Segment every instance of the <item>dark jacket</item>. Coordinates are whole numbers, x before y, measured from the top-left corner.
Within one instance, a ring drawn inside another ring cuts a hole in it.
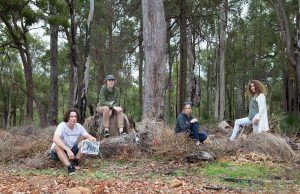
[[[118,88],[114,86],[112,91],[109,91],[106,84],[104,85],[103,85],[100,91],[99,100],[99,104],[97,105],[104,106],[108,106],[109,108],[113,108],[113,106],[120,106],[120,93]]]
[[[178,133],[184,132],[191,128],[191,124],[190,122],[193,118],[190,114],[189,116],[184,114],[185,113],[180,113],[178,116],[176,121],[176,125],[175,132]]]

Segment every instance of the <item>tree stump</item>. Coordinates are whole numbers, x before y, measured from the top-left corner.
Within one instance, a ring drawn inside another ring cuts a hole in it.
[[[103,115],[99,113],[96,113],[94,116],[90,117],[85,120],[84,126],[88,131],[91,135],[95,136],[99,140],[103,138],[103,133],[104,129],[103,122]],[[127,115],[123,113],[124,119],[124,126],[123,130],[127,133],[136,132],[135,125],[135,123],[132,117],[128,117]],[[115,113],[114,110],[110,118],[110,130],[111,136],[118,136],[119,134],[119,130],[117,124],[117,118]]]

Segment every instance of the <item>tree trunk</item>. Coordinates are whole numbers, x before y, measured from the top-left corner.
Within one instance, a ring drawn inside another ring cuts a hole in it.
[[[8,105],[7,116],[6,129],[12,128],[11,127],[11,116],[12,110],[11,112],[12,106],[12,92],[11,88],[7,89],[9,90],[8,93]]]
[[[50,69],[50,89],[49,110],[49,124],[51,125],[55,125],[57,124],[58,104],[58,79],[57,66],[58,46],[58,25],[52,24],[50,24]],[[53,5],[50,0],[49,7],[50,11],[50,15],[55,16],[56,14],[56,9],[54,5]]]
[[[245,99],[246,97],[245,96],[246,92],[245,87],[246,85],[245,76],[242,76],[241,91],[242,102],[241,107],[241,113],[242,115],[245,114],[246,99]],[[247,43],[247,36],[244,28],[243,31],[243,48],[245,57],[243,59],[243,63],[245,64],[247,63],[246,60],[248,56]],[[245,74],[247,70],[245,69],[247,68],[243,68],[242,73]]]
[[[143,102],[143,57],[144,59],[143,54],[143,49],[142,45],[143,37],[143,23],[141,18],[140,25],[140,31],[139,48],[139,78],[138,76],[139,84],[139,105],[141,109],[141,113],[142,112]]]
[[[211,58],[209,52],[210,54],[209,50],[210,51],[209,47],[209,43],[207,41],[206,50],[207,56],[206,60],[207,66],[207,74],[206,91],[206,105],[205,109],[206,109],[207,118],[209,118],[210,114],[210,98],[211,96],[210,97],[211,92],[210,94],[211,89],[210,84],[211,86],[210,82],[211,66]]]
[[[175,51],[173,55],[173,53],[170,40],[171,40],[172,35],[172,31],[170,30],[167,31],[167,35],[168,51],[169,57],[168,66],[169,64],[168,80],[167,87],[168,85],[167,91],[168,89],[168,95],[167,102],[168,100],[167,111],[167,121],[170,122],[172,117],[173,110],[172,105],[172,71],[174,59],[176,51]],[[168,29],[170,26],[170,20],[168,20]]]
[[[200,103],[200,94],[199,96],[200,89],[199,91],[200,85],[200,80],[198,83],[194,73],[195,65],[195,47],[193,44],[193,40],[192,42],[193,35],[190,28],[188,28],[187,31],[187,43],[188,59],[189,63],[188,67],[187,86],[188,86],[187,99],[193,103],[193,106],[198,107],[199,107]],[[199,64],[199,70],[200,68],[200,62]],[[198,94],[197,92],[198,89]]]
[[[0,11],[0,16],[2,20],[5,24],[8,30],[8,31],[12,38],[20,54],[24,70],[25,80],[26,89],[27,91],[26,116],[27,123],[32,123],[33,117],[33,87],[32,70],[31,63],[28,62],[26,57],[25,54],[25,50],[23,47],[26,37],[26,32],[22,31],[18,25],[17,26],[17,22],[13,16],[13,18],[12,25],[8,19],[8,17],[1,12]]]
[[[218,62],[217,62],[216,63],[216,77],[215,92],[216,96],[215,96],[214,117],[215,119],[219,119],[219,115],[220,111],[219,112],[220,100],[220,85],[218,67]],[[217,48],[216,48],[217,50],[219,49]],[[217,60],[217,59],[216,57],[216,62]]]
[[[12,126],[16,126],[17,114],[16,116],[17,112],[17,103],[16,105],[17,101],[17,100],[16,96],[18,95],[18,90],[17,88],[16,94],[13,99],[13,104],[12,102],[13,107],[12,114],[13,118],[12,119]]]
[[[47,126],[47,118],[45,106],[41,103],[40,99],[34,94],[36,93],[33,93],[33,97],[36,105],[39,117],[40,123],[39,127],[40,126],[42,128],[48,127]]]
[[[285,45],[285,53],[291,65],[295,66],[296,64],[296,60],[294,56],[294,53],[292,48],[292,44],[291,35],[289,27],[289,23],[287,15],[285,11],[285,8],[283,4],[282,0],[269,0],[272,5],[273,5],[275,13],[277,17],[277,19],[280,25],[281,34],[283,41]]]
[[[164,109],[164,95],[165,79],[166,65],[168,61],[166,50],[166,26],[164,8],[162,0],[158,0],[152,1],[142,0],[143,26],[143,34],[145,58],[145,73],[144,96],[144,100],[143,119],[150,118],[159,118],[163,117]]]
[[[74,107],[77,94],[78,90],[78,73],[77,56],[77,52],[76,33],[77,29],[76,25],[76,21],[75,17],[76,17],[74,4],[74,0],[66,0],[69,10],[69,14],[71,22],[70,29],[70,33],[66,32],[70,49],[70,66],[71,64],[70,70],[70,74],[69,93],[69,108]]]
[[[220,93],[219,100],[220,98],[219,107],[219,120],[224,120],[225,106],[225,62],[225,51],[226,31],[226,10],[227,0],[225,0],[221,3],[220,8],[220,65],[220,75],[219,73],[220,79]]]
[[[239,87],[236,87],[235,94],[235,104],[234,102],[235,108],[235,118],[239,118],[243,117],[244,113],[243,110],[242,106],[243,108],[243,101],[242,97],[246,94],[242,92],[244,91]],[[242,84],[242,88],[244,87]]]
[[[3,98],[3,108],[4,106],[3,115],[2,124],[1,128],[7,128],[8,122],[8,97],[5,95]],[[4,92],[4,89],[3,90]]]
[[[107,74],[114,74],[114,70],[113,57],[113,38],[112,34],[113,24],[113,14],[114,16],[113,9],[112,0],[108,0],[108,8],[109,12],[108,23],[108,34],[109,42],[108,47],[109,45],[108,52],[108,57],[109,59],[107,69]]]
[[[297,45],[296,43],[297,47],[296,53],[293,48],[293,43],[290,30],[289,23],[290,23],[287,16],[285,9],[284,2],[281,0],[269,0],[269,1],[274,8],[275,13],[277,17],[278,22],[280,25],[281,35],[284,45],[285,49],[284,49],[286,57],[291,65],[295,70],[296,72],[295,76],[296,80],[296,94],[290,98],[295,98],[294,101],[294,112],[298,114],[299,116],[300,110],[300,89],[299,91],[300,85],[300,40],[299,42],[300,36],[299,34],[300,30],[300,26],[299,22],[300,18],[300,1],[298,0],[298,10],[296,20],[297,35],[294,37],[296,37]]]
[[[297,85],[296,89],[297,91],[297,96],[296,100],[297,104],[297,108],[298,116],[300,116],[300,0],[298,0],[298,11],[296,19],[297,27],[297,34],[296,39],[297,37],[296,43],[297,41],[297,47],[295,55],[296,55],[296,69]]]
[[[288,113],[288,77],[286,72],[285,69],[284,69],[282,73],[283,81],[283,92],[282,94],[283,98],[282,98],[283,100],[283,104],[284,112]]]
[[[35,102],[38,112],[40,123],[40,127],[44,128],[45,127],[47,126],[47,118],[46,111],[44,105],[43,105],[35,94],[33,87],[32,67],[32,60],[31,55],[29,49],[29,45],[26,38],[24,38],[24,43],[25,51],[23,52],[21,52],[21,58],[25,57],[24,58],[26,66],[26,70],[24,66],[25,73],[25,78],[27,73],[27,78],[30,83],[30,89],[27,88],[26,94],[32,96],[32,101],[36,101]],[[33,114],[33,108],[30,112]],[[24,63],[22,64],[24,65]],[[33,107],[32,105],[32,109]]]
[[[187,31],[186,8],[186,0],[180,0],[180,13],[179,17],[180,33],[180,55],[179,82],[179,108],[177,113],[178,115],[183,107],[183,105],[186,100],[186,93],[187,85],[186,87],[187,69],[187,59],[188,55],[187,50]]]
[[[100,34],[99,36],[98,47],[95,51],[96,60],[95,62],[97,66],[97,73],[98,71],[97,78],[97,102],[99,102],[99,98],[100,90],[103,84],[103,81],[105,77],[105,69],[104,56],[104,52],[105,48],[104,45],[104,41]]]
[[[78,96],[77,98],[78,100],[76,103],[76,107],[78,107],[81,117],[79,121],[81,122],[79,123],[84,123],[84,120],[86,116],[87,98],[88,87],[89,81],[89,77],[90,57],[91,28],[94,12],[94,0],[90,0],[90,9],[86,27],[85,47],[84,50],[83,68],[81,73],[83,73],[83,80],[80,75],[79,78],[79,86],[80,84]]]
[[[105,61],[104,63],[105,55],[105,42],[103,36],[103,34],[98,32],[99,33],[92,37],[96,40],[93,40],[94,44],[92,48],[93,50],[92,54],[93,54],[94,61],[96,65],[97,73],[97,84],[96,82],[97,90],[97,102],[99,102],[99,98],[100,90],[103,84],[103,82],[105,75]],[[96,26],[100,25],[99,20],[100,22],[100,18],[99,13],[95,12],[95,20],[94,18],[95,25],[93,26]]]
[[[28,79],[28,80],[31,86],[29,91],[27,87],[26,91],[23,91],[28,97],[31,93],[32,99],[32,101],[36,101],[35,102],[38,112],[40,123],[40,127],[44,128],[45,127],[47,126],[47,118],[46,111],[44,106],[40,101],[40,99],[36,96],[34,91],[33,88],[32,69],[32,61],[31,56],[29,50],[29,46],[26,38],[24,39],[24,43],[25,51],[22,47],[22,49],[18,51],[20,51],[21,58],[22,60],[25,72],[25,79]],[[33,108],[31,111],[33,112]],[[26,66],[26,70],[25,68]]]
[[[27,98],[26,113],[26,122],[28,123],[32,123],[33,119],[33,86],[32,69],[31,64],[28,64],[28,62],[26,58],[25,54],[23,50],[23,48],[22,47],[20,53],[23,65],[25,77],[26,89]]]
[[[214,112],[214,118],[217,119],[219,118],[219,112],[220,92],[219,69],[219,48],[220,50],[217,40],[215,43],[215,59],[214,63],[215,81],[215,95]],[[215,24],[215,38],[218,39],[217,25],[217,21],[216,18],[214,22]]]
[[[179,100],[179,67],[177,59],[178,60],[177,56],[176,58],[175,56],[176,72],[176,101],[175,106],[176,104],[175,108],[176,112],[176,117],[178,114],[178,112],[179,114],[181,110]]]
[[[228,108],[229,118],[232,119],[233,117],[232,118],[233,113],[232,106],[232,99],[233,101],[232,94],[232,90],[227,88],[226,93],[227,98],[228,102]]]

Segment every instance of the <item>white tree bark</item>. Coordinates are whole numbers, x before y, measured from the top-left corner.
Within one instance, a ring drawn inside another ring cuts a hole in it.
[[[90,0],[90,7],[89,14],[87,22],[86,31],[86,40],[84,54],[84,66],[83,68],[84,72],[83,76],[83,80],[79,80],[81,83],[81,90],[79,98],[80,101],[78,102],[79,108],[80,113],[82,116],[81,122],[83,122],[86,114],[87,96],[89,80],[90,59],[90,50],[91,30],[91,26],[93,18],[94,12],[94,0]]]
[[[143,40],[145,63],[145,79],[144,90],[143,119],[150,118],[158,118],[163,116],[164,106],[164,92],[165,80],[166,66],[168,62],[167,53],[166,31],[166,26],[164,8],[162,0],[142,0],[143,26]]]
[[[89,48],[86,52],[84,62],[85,60],[84,68],[85,66],[84,71],[85,69],[84,73],[83,88],[82,94],[81,98],[82,97],[87,95],[88,86],[89,82],[89,76],[90,58],[90,51]],[[91,26],[93,18],[94,12],[94,0],[90,0],[90,9],[88,18],[87,23],[87,40],[87,44],[91,44],[90,43],[91,35]],[[91,45],[87,45],[89,46]]]

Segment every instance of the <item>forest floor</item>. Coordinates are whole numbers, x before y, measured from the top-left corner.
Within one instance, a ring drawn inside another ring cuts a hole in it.
[[[13,165],[0,165],[0,192],[52,193],[54,192],[63,193],[168,193],[184,193],[217,192],[283,192],[300,193],[300,171],[286,165],[268,162],[250,161],[252,160],[234,161],[230,158],[221,158],[217,161],[210,163],[198,163],[194,164],[178,162],[167,162],[156,157],[152,158],[134,159],[130,161],[123,161],[103,160],[92,158],[86,159],[81,167],[74,176],[68,176],[65,168],[57,165],[55,167],[42,169],[31,169]]]
[[[217,133],[217,129],[210,129],[210,143],[201,145],[197,147],[194,142],[183,136],[175,136],[173,131],[164,129],[161,134],[150,141],[148,145],[149,150],[145,152],[134,149],[125,149],[114,157],[110,158],[102,158],[88,157],[83,160],[80,168],[74,176],[68,176],[66,169],[58,162],[52,162],[46,157],[53,135],[54,127],[47,129],[34,131],[30,128],[20,128],[8,131],[0,128],[0,193],[12,193],[16,192],[33,193],[188,193],[211,192],[233,193],[248,192],[300,193],[300,150],[293,151],[284,138],[268,133],[249,135],[236,144],[226,144],[226,135]],[[216,155],[216,161],[199,161],[195,163],[188,163],[185,159],[186,154],[202,151],[210,151]],[[158,128],[156,124],[151,128]],[[149,129],[150,124],[146,123]]]

